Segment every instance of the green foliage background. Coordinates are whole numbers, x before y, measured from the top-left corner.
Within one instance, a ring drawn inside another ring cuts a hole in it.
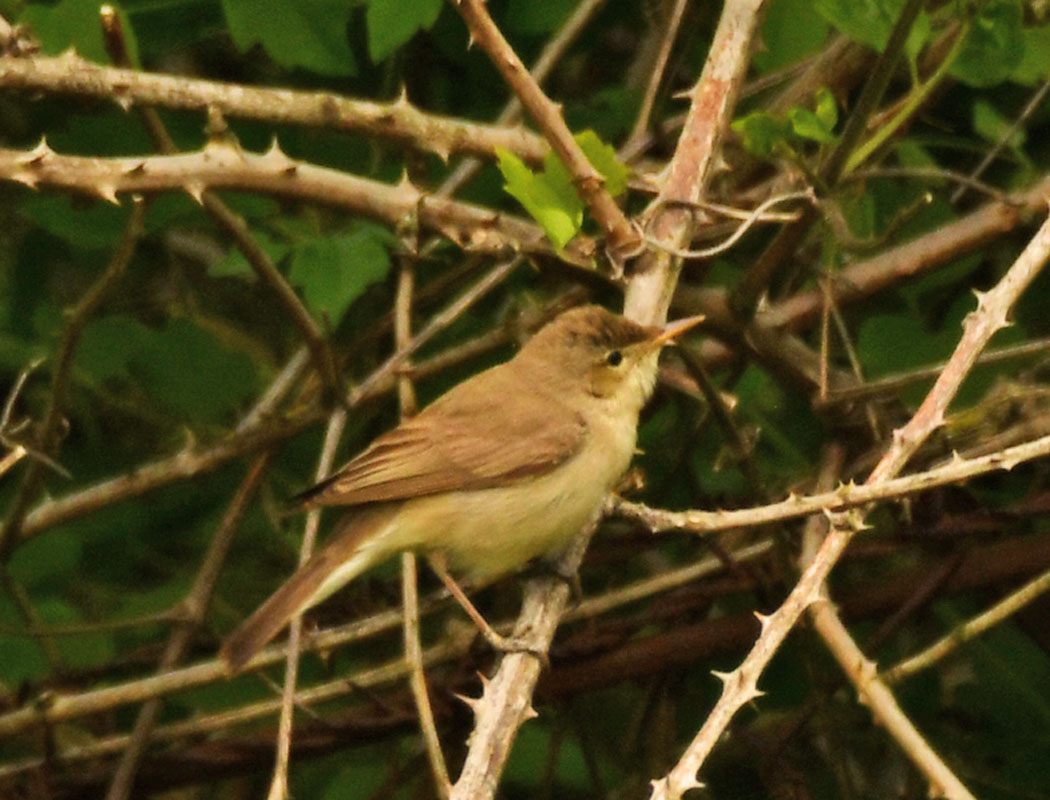
[[[150,199],[142,242],[124,278],[83,330],[72,365],[64,435],[56,459],[70,477],[47,471],[45,497],[58,497],[181,451],[223,440],[300,345],[298,331],[243,258],[191,198],[172,192]],[[52,690],[81,691],[152,672],[171,622],[148,620],[178,604],[246,468],[242,460],[56,526],[13,549],[0,593],[0,712]],[[129,0],[119,5],[133,63],[145,70],[390,101],[402,91],[424,111],[483,121],[494,120],[509,93],[452,8],[436,0]],[[912,168],[912,175],[860,175],[830,196],[843,225],[818,224],[791,272],[769,289],[773,300],[816,286],[820,276],[942,226],[986,199],[950,200],[955,185],[944,175],[919,177],[918,167],[968,172],[1007,133],[1031,93],[1050,77],[1050,25],[1039,2],[929,3],[915,24],[885,103],[906,102],[929,82],[960,24],[967,33],[923,111],[857,165]],[[517,743],[500,792],[504,798],[644,797],[699,725],[720,689],[709,670],[735,667],[744,643],[734,642],[695,662],[687,654],[585,690],[546,695]],[[717,376],[749,441],[759,492],[701,401],[662,388],[641,430],[647,502],[666,507],[746,507],[810,484],[826,441],[842,440],[860,465],[873,447],[860,410],[821,412],[811,393],[746,353]],[[705,774],[708,797],[922,797],[926,790],[902,755],[856,703],[811,632],[799,630],[761,683],[768,696],[743,715]],[[899,691],[907,712],[981,798],[1050,798],[1050,629],[1042,602]],[[128,219],[129,202],[116,206],[3,183],[0,187],[0,384],[11,386],[22,368],[40,361],[15,409],[17,419],[41,420],[65,315],[105,267]],[[223,193],[332,339],[352,382],[362,379],[392,351],[389,321],[405,234],[333,209],[228,191]],[[868,555],[845,564],[833,588],[847,597],[907,580],[986,545],[1044,533],[1045,466],[1035,465],[879,512]],[[649,200],[611,153],[631,131],[647,81],[645,48],[658,41],[666,2],[606,3],[547,85],[591,157],[635,213]],[[990,287],[1024,245],[1027,227],[843,311],[858,363],[869,380],[936,363],[952,353],[975,289]],[[192,659],[211,657],[220,639],[294,568],[302,524],[286,512],[288,498],[309,484],[321,438],[317,426],[285,442],[241,526]],[[715,194],[754,207],[743,191],[779,171],[808,175],[841,135],[863,73],[850,85],[822,89],[787,110],[771,110],[769,89],[741,100]],[[554,655],[555,667],[571,665],[658,633],[772,606],[790,584],[797,529],[789,528],[762,584],[745,570],[631,606],[604,622],[572,626]],[[326,746],[294,758],[292,795],[307,798],[432,796],[412,719],[381,734],[332,736]],[[781,78],[842,35],[873,52],[883,47],[904,0],[770,0],[749,78]],[[0,133],[5,147],[32,148],[44,134],[56,152],[99,156],[150,154],[153,149],[137,117],[114,103],[0,92]],[[393,183],[405,172],[420,186],[433,187],[456,165],[375,139],[327,130],[227,120],[244,149],[262,151],[274,136],[292,157]],[[270,767],[271,721],[224,732],[234,767],[194,766],[187,739],[164,745],[145,761],[142,796],[259,797]],[[506,152],[461,193],[462,198],[539,221],[558,250],[580,231],[597,233],[557,158],[533,169]],[[948,432],[924,461],[1045,416],[1045,370],[1040,362],[1012,362],[977,370],[957,402]],[[422,358],[444,351],[542,306],[572,284],[614,308],[621,300],[608,280],[563,269],[554,257],[522,270],[423,350]],[[582,577],[588,595],[703,557],[708,545],[684,535],[658,539],[614,524],[595,546]],[[107,64],[95,0],[27,3],[5,0],[0,11],[30,28],[47,54],[70,48]],[[889,665],[993,602],[1009,586],[979,581],[966,591],[942,591],[903,621],[871,656]],[[677,95],[698,77],[720,11],[716,4],[691,4],[655,107],[656,128],[686,107]],[[984,178],[1002,192],[1022,189],[1047,176],[1050,107],[1044,100],[1007,142]],[[488,264],[444,242],[418,262],[417,326],[480,276]],[[531,63],[577,5],[573,1],[492,0],[491,12],[526,63]],[[175,695],[164,706],[163,721],[185,719],[275,696],[272,687],[251,676]],[[42,776],[10,785],[15,797],[95,796],[107,784],[111,759],[81,767],[50,763]],[[449,761],[458,766],[471,717],[450,698],[488,658],[482,651],[434,674]],[[765,225],[723,256],[685,271],[688,286],[733,288],[773,234]],[[397,604],[397,573],[392,564],[320,610],[321,625]],[[303,663],[306,684],[398,655],[397,634]],[[997,347],[1048,335],[1046,278],[1030,290]],[[129,729],[133,707],[49,730],[52,751]],[[353,413],[340,453],[349,457],[398,418],[390,395]],[[424,403],[468,374],[513,352],[509,340],[418,385]],[[206,143],[202,114],[160,111],[180,150]],[[401,686],[318,708],[323,715],[351,708],[370,713],[407,701]],[[633,177],[655,173],[673,150],[677,129],[670,125],[631,168]],[[879,403],[886,422],[899,425],[929,384],[912,384]],[[0,740],[0,763],[13,762],[48,750],[35,735]],[[516,612],[514,580],[482,599],[496,617]],[[853,620],[862,643],[892,611],[884,609]],[[0,478],[0,514],[8,514],[18,471]],[[440,638],[454,611],[427,624],[427,640]],[[316,381],[297,402],[320,403]],[[800,332],[819,351],[820,330]],[[965,527],[975,517],[989,522],[985,531]],[[833,364],[849,368],[840,347]]]

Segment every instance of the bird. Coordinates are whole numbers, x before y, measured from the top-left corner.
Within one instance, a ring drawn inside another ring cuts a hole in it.
[[[367,570],[401,552],[410,551],[426,557],[437,574],[494,646],[506,645],[471,604],[452,573],[476,586],[488,584],[539,558],[555,558],[599,510],[606,497],[627,470],[635,452],[639,414],[654,390],[660,348],[703,320],[696,316],[664,326],[645,326],[596,304],[567,310],[543,327],[510,359],[460,383],[419,412],[380,436],[331,476],[298,496],[304,509],[334,506],[346,510],[325,543],[222,643],[220,655],[231,674],[239,671],[295,617],[321,602]]]

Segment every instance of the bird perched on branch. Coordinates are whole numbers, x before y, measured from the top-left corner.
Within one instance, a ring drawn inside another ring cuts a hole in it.
[[[595,305],[566,311],[538,332],[512,359],[466,380],[374,442],[332,476],[301,495],[305,507],[340,506],[347,510],[325,545],[303,565],[226,640],[220,653],[232,672],[240,669],[295,616],[314,606],[371,567],[405,550],[425,555],[441,579],[494,646],[506,648],[507,642],[489,627],[452,576],[453,572],[481,585],[520,568],[537,557],[558,555],[590,519],[628,466],[634,452],[639,412],[653,391],[660,348],[702,320],[698,316],[662,327],[643,326]]]

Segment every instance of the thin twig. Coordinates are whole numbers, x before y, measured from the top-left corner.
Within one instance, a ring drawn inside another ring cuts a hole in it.
[[[273,451],[264,452],[255,459],[237,490],[203,557],[193,584],[180,605],[176,628],[169,637],[157,667],[157,674],[166,674],[181,661],[205,617],[222,566],[245,512],[265,474]],[[105,800],[124,800],[131,795],[138,764],[144,752],[163,702],[158,698],[149,700],[140,708],[126,747],[123,751],[106,793]]]
[[[864,382],[852,387],[842,387],[829,392],[821,401],[821,405],[829,405],[891,394],[916,383],[935,379],[943,370],[946,364],[942,362],[937,364],[905,371],[877,379]],[[986,351],[977,359],[976,366],[987,366],[1023,358],[1044,354],[1050,351],[1050,338],[1042,338]]]
[[[639,243],[638,235],[619,207],[604,187],[604,180],[576,142],[559,109],[543,92],[495,24],[482,0],[453,0],[453,4],[464,19],[473,39],[485,52],[536,123],[573,178],[574,185],[598,224],[608,236],[608,250],[614,262],[619,263],[626,256],[636,250]]]
[[[401,555],[403,634],[406,661],[409,666],[409,682],[437,795],[442,800],[448,800],[451,783],[442,750],[434,713],[429,699],[420,636],[420,618],[416,556],[409,551]],[[412,340],[411,316],[414,276],[412,265],[413,254],[405,254],[402,259],[395,302],[395,351],[404,351]],[[416,410],[416,399],[411,377],[404,371],[398,381],[399,403],[402,419],[412,416]],[[401,365],[410,369],[410,362],[407,358]]]
[[[332,400],[342,396],[342,381],[329,343],[322,330],[268,254],[253,237],[244,218],[211,192],[200,192],[199,188],[190,188],[189,193],[196,196],[204,208],[221,229],[232,238],[235,245],[264,285],[268,287],[281,304],[304,339],[313,357],[318,375],[328,389]],[[117,66],[128,69],[132,66],[121,18],[113,6],[105,4],[99,10],[104,42],[111,60]],[[147,105],[140,105],[135,108],[157,152],[166,155],[175,154],[178,150],[162,119],[155,109]],[[209,112],[208,137],[217,138],[233,136],[218,113],[213,107]]]
[[[675,247],[669,244],[665,244],[648,235],[643,235],[645,242],[651,246],[683,259],[699,259],[710,258],[729,250],[753,225],[762,220],[766,212],[771,208],[782,203],[800,199],[807,199],[815,203],[815,196],[811,188],[804,191],[786,193],[769,198],[752,210],[743,223],[737,227],[725,240],[708,248],[697,250],[689,250]]]
[[[995,200],[1002,202],[1008,199],[1008,194],[989,184],[960,172],[942,167],[894,166],[881,166],[872,168],[858,169],[843,178],[842,184],[868,180],[872,178],[908,178],[939,181],[950,181],[960,185],[960,190],[972,189]]]
[[[309,408],[288,418],[272,418],[272,412],[295,372],[305,363],[305,356],[292,359],[270,389],[233,433],[216,443],[200,450],[190,447],[177,454],[140,465],[130,472],[106,480],[43,504],[29,514],[22,529],[23,539],[37,535],[53,526],[85,515],[103,506],[134,497],[171,483],[208,473],[233,459],[296,435],[323,420],[325,416],[321,408]],[[521,260],[514,260],[498,265],[432,318],[413,339],[405,353],[397,352],[349,393],[348,408],[353,409],[395,388],[395,373],[400,362],[453,323],[474,304],[509,276]],[[431,376],[506,343],[508,336],[506,330],[496,330],[418,363],[411,372],[416,380]]]
[[[738,669],[723,675],[723,691],[713,710],[680,759],[668,774],[654,783],[653,800],[678,797],[697,784],[697,773],[737,711],[760,694],[756,686],[760,675],[805,610],[821,599],[820,590],[831,570],[855,535],[863,526],[863,519],[857,511],[834,515],[832,527],[810,565],[803,573],[785,601],[772,615],[761,617],[761,634]],[[978,308],[967,317],[962,336],[944,371],[908,424],[894,433],[890,447],[866,481],[868,486],[891,480],[923,441],[943,422],[945,411],[985,345],[994,333],[1006,325],[1007,313],[1050,255],[1050,223],[1048,219],[997,285],[987,293],[978,295]]]
[[[530,74],[537,84],[542,86],[557,64],[583,31],[586,26],[601,8],[607,0],[581,0],[559,30],[547,43],[531,68]],[[481,169],[483,162],[476,158],[470,158],[463,161],[441,184],[435,193],[441,196],[452,196],[475,176]],[[495,121],[495,125],[506,125],[516,123],[520,118],[522,107],[520,100],[515,94],[506,104]]]
[[[861,485],[843,484],[834,490],[816,495],[790,495],[786,500],[759,507],[722,511],[667,511],[648,507],[643,504],[622,500],[616,502],[613,513],[638,522],[654,533],[679,530],[706,535],[720,531],[764,525],[824,512],[840,512],[881,501],[895,499],[942,486],[955,484],[999,470],[1009,470],[1020,464],[1050,455],[1050,435],[1038,439],[973,459],[955,457],[945,464],[926,471],[874,483],[869,481]]]
[[[649,76],[649,80],[634,126],[623,147],[625,151],[636,151],[642,139],[647,136],[652,111],[656,97],[664,77],[664,72],[676,39],[688,0],[674,0],[674,5],[663,29],[658,54]]]
[[[300,642],[302,627],[302,615],[298,614],[292,617],[289,628],[284,684],[280,707],[281,711],[277,739],[274,769],[267,800],[285,800],[288,795],[288,773],[294,709],[296,702],[296,688],[300,651]],[[331,472],[339,442],[347,420],[346,408],[338,408],[330,414],[315,476],[317,482],[324,480]],[[300,548],[299,565],[305,564],[312,554],[320,521],[320,509],[312,509],[306,516],[303,540]]]
[[[895,739],[903,752],[926,777],[930,785],[930,796],[944,796],[961,800],[976,800],[928,743],[900,707],[890,690],[877,676],[877,669],[852,638],[823,587],[821,591],[822,599],[810,606],[809,611],[814,627],[854,687],[861,702],[870,709],[877,722]],[[804,528],[802,554],[799,562],[802,569],[809,567],[815,557],[828,526],[829,518],[822,515],[810,517]],[[833,447],[828,450],[818,487],[826,490],[840,472],[845,455],[841,448]]]
[[[950,199],[952,204],[957,204],[965,194],[967,189],[985,186],[978,179],[1024,126],[1041,104],[1050,89],[1050,79],[1047,79],[1033,94],[1015,120],[1000,136],[993,147],[987,151],[984,157],[979,164],[967,178],[952,195]]]
[[[62,95],[76,95],[127,104],[139,103],[159,107],[195,111],[214,109],[226,117],[257,120],[272,125],[288,124],[343,130],[404,143],[447,159],[453,152],[493,159],[498,148],[508,150],[531,162],[538,164],[549,149],[542,138],[519,126],[511,128],[486,125],[422,112],[410,104],[404,94],[389,104],[358,100],[329,93],[266,88],[198,79],[183,75],[167,75],[103,66],[82,59],[71,50],[60,56],[0,57],[0,87]]]
[[[145,204],[141,198],[135,197],[121,240],[107,266],[75,305],[69,310],[53,363],[49,402],[38,435],[36,449],[46,456],[50,455],[57,446],[64,411],[67,388],[76,348],[86,324],[124,273],[134,254],[141,235]],[[43,463],[33,459],[23,474],[15,495],[10,503],[0,531],[0,562],[5,561],[22,534],[25,518],[40,489]]]
[[[187,191],[199,198],[206,189],[237,189],[286,197],[348,209],[396,227],[406,218],[417,218],[420,226],[445,236],[467,251],[503,254],[521,252],[557,258],[565,263],[590,269],[596,247],[592,239],[581,234],[556,254],[540,227],[527,220],[476,205],[428,194],[406,181],[392,185],[293,159],[282,152],[275,141],[266,153],[249,153],[227,139],[210,140],[202,150],[167,156],[96,158],[57,154],[43,141],[31,152],[0,148],[0,178],[33,187],[50,185],[113,203],[121,193],[138,192]]]
[[[935,643],[882,672],[880,676],[885,683],[892,684],[904,680],[942,660],[957,649],[1005,620],[1050,590],[1050,572],[1044,572],[977,616],[958,626]]]

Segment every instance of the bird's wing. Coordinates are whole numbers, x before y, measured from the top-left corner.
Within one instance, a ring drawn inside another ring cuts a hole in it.
[[[554,396],[536,397],[533,403],[513,403],[514,395],[536,390],[528,381],[502,367],[495,367],[459,385],[423,411],[382,436],[330,478],[299,496],[310,506],[353,505],[396,500],[451,491],[489,488],[548,472],[578,452],[583,442],[586,426],[582,416],[563,407]]]

